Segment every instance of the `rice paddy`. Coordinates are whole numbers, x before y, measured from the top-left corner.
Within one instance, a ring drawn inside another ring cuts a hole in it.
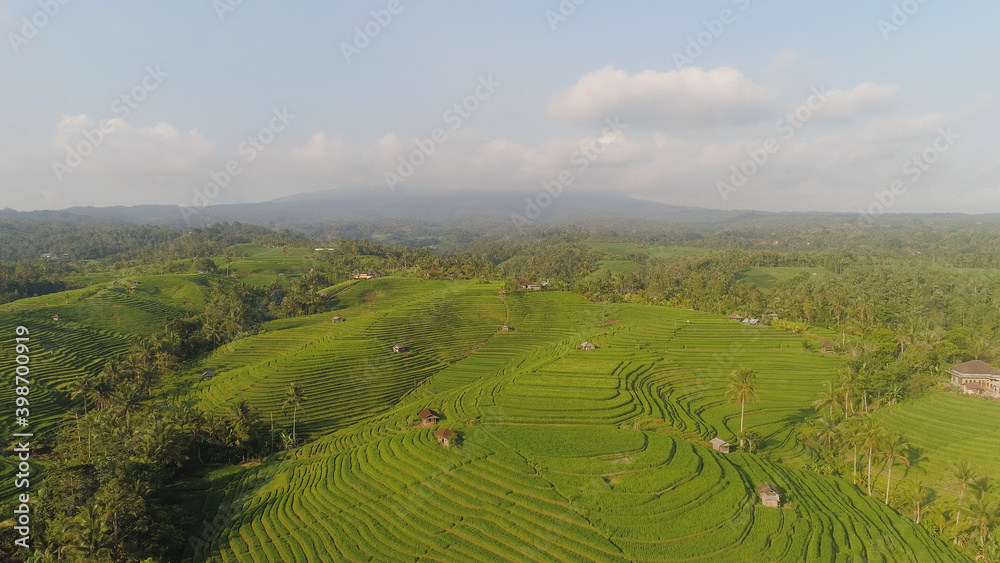
[[[213,480],[199,507],[206,523],[224,516],[225,523],[196,540],[187,556],[197,561],[345,560],[350,561],[484,561],[507,560],[576,561],[763,560],[962,560],[961,554],[841,479],[824,477],[747,454],[720,455],[704,442],[715,435],[732,441],[739,429],[739,407],[725,399],[728,374],[741,364],[757,369],[759,402],[747,408],[745,425],[764,435],[769,459],[788,459],[805,454],[794,438],[793,427],[810,413],[813,399],[838,366],[838,359],[802,349],[802,336],[768,328],[754,328],[697,312],[618,304],[596,305],[566,293],[515,293],[501,300],[495,284],[382,279],[355,285],[344,292],[343,324],[330,323],[331,314],[268,323],[267,332],[213,353],[191,371],[214,369],[214,380],[193,385],[190,397],[212,410],[240,396],[286,424],[278,403],[281,389],[293,381],[302,386],[308,399],[299,426],[317,439],[304,447],[252,468]],[[754,490],[766,480],[785,494],[783,509],[763,508]],[[462,439],[459,446],[443,448],[432,433],[439,428],[453,429]],[[416,413],[425,407],[441,412],[443,419],[434,427],[419,426]],[[579,350],[584,339],[597,344],[596,351]],[[406,343],[409,352],[394,354],[394,343]]]

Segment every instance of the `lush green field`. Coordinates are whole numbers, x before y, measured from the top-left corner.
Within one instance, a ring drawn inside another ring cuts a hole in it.
[[[980,475],[997,479],[1000,465],[1000,402],[993,400],[938,391],[912,401],[881,409],[879,415],[887,427],[904,435],[914,450],[912,466],[907,468],[901,464],[894,473],[894,481],[897,477],[920,483],[935,490],[942,505],[957,499],[957,487],[950,477],[951,470],[956,462],[969,461]]]
[[[248,399],[261,420],[289,431],[292,413],[281,410],[284,389],[297,382],[306,398],[297,420],[299,436],[314,438],[308,445],[244,467],[203,468],[172,487],[172,498],[194,518],[188,559],[199,561],[480,561],[513,560],[589,561],[748,560],[962,560],[959,553],[843,480],[794,469],[806,456],[794,428],[813,412],[812,402],[841,360],[803,349],[804,336],[766,327],[752,327],[700,312],[624,304],[594,304],[567,292],[515,293],[500,299],[497,284],[388,278],[339,285],[335,312],[267,322],[259,334],[231,343],[183,367],[171,378],[170,399],[219,413],[239,399]],[[207,275],[143,276],[129,292],[105,283],[86,289],[22,301],[0,308],[0,331],[10,335],[17,324],[30,325],[35,349],[34,419],[49,429],[67,412],[66,388],[73,378],[99,370],[107,357],[127,348],[130,338],[157,331],[165,320],[197,311],[205,302]],[[965,422],[982,402],[936,394],[924,400],[885,411],[887,423],[911,427],[953,411],[960,420],[927,431],[926,464],[913,467],[933,479],[951,456],[976,454]],[[756,369],[758,402],[747,406],[745,425],[763,436],[764,456],[713,453],[705,442],[716,435],[733,441],[740,424],[740,407],[725,397],[729,374],[741,365]],[[764,480],[781,489],[787,502],[783,509],[764,509],[754,490]],[[464,439],[460,446],[447,450],[436,443],[433,430],[450,427]],[[436,428],[417,426],[416,412],[433,407],[445,417]],[[4,343],[0,360],[10,364],[12,350]],[[578,348],[586,339],[599,347],[586,353]],[[973,461],[985,465],[996,455],[983,453]],[[200,381],[205,370],[217,373],[211,381]],[[393,344],[406,344],[406,353],[393,353]],[[0,400],[13,400],[9,386]]]
[[[43,441],[53,438],[48,432],[67,415],[70,403],[67,389],[74,379],[99,372],[107,360],[125,352],[133,339],[148,336],[162,329],[168,319],[187,316],[205,303],[203,286],[206,282],[194,276],[150,276],[129,279],[140,283],[134,290],[128,292],[107,282],[87,288],[16,301],[0,307],[0,363],[13,366],[14,358],[13,339],[16,326],[25,326],[29,329],[32,384],[31,422],[36,434]],[[0,386],[0,403],[14,404],[13,385]],[[58,314],[61,320],[52,320]]]
[[[251,244],[233,245],[234,258],[231,264],[227,264],[224,256],[211,257],[223,274],[229,265],[229,273],[237,275],[246,283],[261,286],[270,284],[278,279],[279,274],[291,278],[321,264],[314,248],[298,248],[294,247],[276,248],[268,248]]]
[[[215,369],[215,380],[194,385],[190,397],[212,410],[239,396],[284,426],[290,423],[279,405],[281,389],[294,380],[307,391],[302,427],[320,439],[279,459],[239,472],[210,473],[180,493],[190,507],[200,504],[204,521],[225,522],[224,526],[197,526],[191,558],[200,561],[367,560],[730,560],[961,560],[963,556],[841,479],[820,476],[746,454],[718,455],[703,442],[717,434],[729,440],[739,429],[739,407],[724,398],[728,374],[741,364],[757,369],[759,402],[747,408],[746,425],[764,434],[769,457],[789,459],[802,454],[792,427],[812,413],[811,402],[838,366],[838,359],[802,350],[802,336],[767,328],[753,328],[697,312],[627,305],[594,305],[568,293],[517,293],[498,299],[496,284],[429,282],[387,278],[353,286],[343,293],[345,324],[330,324],[330,314],[270,323],[266,332],[219,351],[191,370]],[[465,442],[452,450],[437,445],[430,429],[415,425],[417,412],[428,406],[445,415],[439,426],[457,430]],[[765,479],[784,491],[788,505],[780,510],[763,508],[753,489]],[[392,354],[396,341],[411,345],[409,354]],[[600,349],[585,353],[577,348],[586,339]],[[497,331],[504,321],[514,332]]]

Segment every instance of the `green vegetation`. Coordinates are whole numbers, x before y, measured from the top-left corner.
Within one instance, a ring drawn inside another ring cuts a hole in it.
[[[8,303],[0,306],[0,331],[30,325],[33,336],[32,420],[37,433],[37,560],[100,561],[475,560],[962,560],[994,554],[996,452],[1000,405],[940,390],[945,368],[962,360],[997,358],[995,308],[1000,278],[958,268],[985,265],[959,249],[948,263],[906,260],[875,241],[870,256],[839,248],[810,251],[808,236],[673,233],[594,237],[575,232],[535,232],[521,237],[442,244],[446,251],[345,240],[317,244],[300,235],[235,224],[193,232],[122,230],[125,240],[145,240],[155,259],[113,245],[84,259],[3,269]],[[766,481],[782,494],[781,509],[765,508],[755,489]],[[715,437],[740,445],[732,455],[713,452],[707,442]],[[435,426],[422,426],[416,414],[427,407],[443,415]],[[918,237],[916,244],[937,261],[945,251]],[[461,439],[446,449],[434,432],[446,429]],[[770,239],[797,240],[795,251],[775,249]],[[759,319],[755,326],[727,319],[732,312]],[[523,283],[548,282],[544,291],[523,290]],[[14,490],[0,485],[6,513]],[[10,366],[13,351],[4,346],[0,360]],[[0,399],[14,402],[9,386]]]

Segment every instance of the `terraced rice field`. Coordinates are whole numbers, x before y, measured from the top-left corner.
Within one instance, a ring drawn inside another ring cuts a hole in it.
[[[262,413],[278,413],[280,390],[294,380],[305,388],[307,410],[300,420],[318,440],[254,468],[205,477],[187,497],[211,526],[199,525],[189,557],[196,561],[486,561],[509,560],[555,561],[806,560],[927,561],[961,560],[963,556],[841,479],[823,477],[744,454],[721,455],[708,449],[703,440],[717,435],[730,439],[738,428],[739,407],[724,400],[727,376],[741,364],[757,369],[760,403],[747,410],[746,425],[767,435],[767,450],[782,458],[800,453],[790,429],[807,414],[823,383],[837,368],[837,359],[802,350],[802,336],[765,328],[752,328],[695,312],[625,305],[596,305],[564,293],[515,294],[499,300],[496,285],[389,279],[353,286],[344,293],[346,323],[331,325],[328,315],[269,324],[268,333],[242,341],[205,359],[194,371],[216,368],[217,378],[194,387],[190,397],[216,409],[235,397],[248,397]],[[783,509],[763,509],[754,488],[766,480],[785,493]],[[462,444],[446,450],[436,442],[433,430],[447,427],[461,435]],[[419,427],[415,413],[428,406],[444,414],[438,427]],[[409,354],[392,354],[392,343],[408,343]],[[587,353],[577,348],[586,339],[599,345]],[[503,322],[515,331],[498,331]]]
[[[894,482],[899,475],[900,481],[913,480],[936,490],[942,504],[957,499],[957,489],[950,481],[949,472],[956,461],[969,461],[978,473],[995,479],[1000,478],[1000,402],[942,391],[931,393],[915,400],[881,409],[878,413],[886,427],[904,435],[917,454],[911,467],[899,466],[893,474]]]
[[[156,288],[161,283],[177,292],[178,277],[165,275],[171,281],[153,279],[147,289],[143,281],[135,292],[127,293],[104,284],[88,288],[17,301],[0,307],[0,334],[5,335],[0,343],[0,365],[14,365],[13,337],[15,326],[24,325],[30,330],[32,387],[31,417],[36,435],[43,439],[70,412],[68,388],[74,380],[87,374],[98,374],[106,361],[125,352],[133,338],[147,336],[162,329],[168,319],[186,316],[194,310],[159,294]],[[0,386],[0,401],[13,405],[13,386]],[[195,293],[183,292],[184,297],[191,297]],[[62,319],[54,322],[53,315],[59,315]]]

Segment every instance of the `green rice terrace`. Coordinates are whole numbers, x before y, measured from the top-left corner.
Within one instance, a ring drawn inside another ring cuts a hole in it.
[[[731,322],[725,317],[685,310],[625,304],[595,304],[566,292],[517,292],[498,297],[499,283],[453,282],[387,277],[339,285],[336,311],[267,322],[259,334],[239,339],[180,367],[161,392],[171,400],[217,414],[246,399],[263,420],[283,429],[292,427],[292,414],[282,407],[283,391],[294,382],[306,397],[295,424],[306,445],[250,464],[214,466],[171,486],[175,500],[192,518],[186,560],[229,562],[296,561],[804,561],[966,561],[962,553],[845,480],[802,470],[812,454],[798,439],[798,425],[814,413],[813,401],[841,364],[840,358],[805,348],[803,334]],[[37,417],[47,429],[63,419],[70,381],[86,372],[95,373],[109,355],[126,350],[130,340],[204,305],[205,277],[199,275],[147,276],[126,291],[106,284],[5,305],[0,330],[30,322],[44,351],[36,375]],[[980,408],[965,397],[934,394],[885,413],[888,425],[927,424],[926,465],[908,470],[940,476],[949,457],[974,448],[954,411]],[[713,437],[737,443],[741,406],[726,397],[730,374],[742,365],[756,370],[758,402],[747,405],[744,424],[760,435],[759,454],[715,452],[708,443]],[[780,508],[765,507],[756,488],[766,482],[781,494]],[[417,415],[426,408],[441,415],[425,426]],[[981,462],[995,465],[996,447]],[[955,419],[955,426],[939,425],[939,418]]]

